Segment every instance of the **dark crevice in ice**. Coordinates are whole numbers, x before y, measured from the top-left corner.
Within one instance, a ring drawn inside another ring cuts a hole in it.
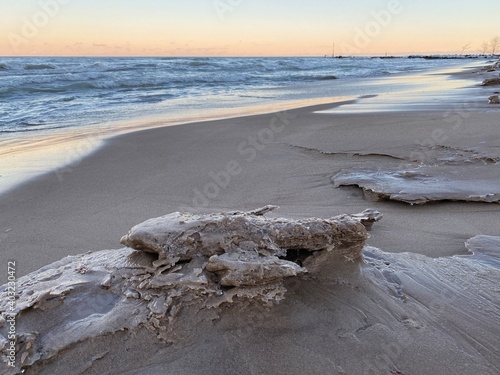
[[[302,267],[304,265],[304,261],[310,256],[311,256],[311,252],[305,249],[290,249],[286,250],[286,256],[282,256],[278,258],[289,261],[295,263],[300,266]]]

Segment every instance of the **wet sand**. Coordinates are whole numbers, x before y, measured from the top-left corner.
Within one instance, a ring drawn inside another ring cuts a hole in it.
[[[445,153],[454,149],[477,149],[491,157],[499,156],[498,112],[481,113],[479,109],[469,113],[459,130],[453,129],[454,124],[447,122],[442,111],[363,114],[319,114],[314,112],[331,106],[320,106],[294,110],[283,113],[240,118],[143,131],[114,138],[103,148],[73,167],[47,175],[2,196],[0,200],[1,217],[0,222],[3,261],[17,259],[20,274],[25,274],[68,255],[107,248],[119,248],[118,241],[127,229],[146,219],[179,210],[198,212],[256,208],[268,203],[281,206],[279,214],[294,217],[313,216],[328,217],[343,213],[354,213],[372,207],[385,213],[385,219],[373,234],[370,244],[391,252],[416,252],[435,257],[466,253],[463,242],[477,234],[497,235],[499,206],[495,204],[445,202],[441,204],[412,207],[406,204],[367,201],[358,188],[335,188],[330,178],[345,169],[389,169],[409,166],[415,168],[412,154],[422,149],[415,142],[426,142],[437,129],[447,136]],[[271,123],[281,130],[281,120],[290,122],[277,134],[270,130]],[[487,163],[492,172],[499,171],[495,163]],[[265,144],[258,139],[260,131],[265,142],[273,138],[272,142]],[[423,155],[429,155],[432,145],[424,149]],[[482,160],[478,159],[476,164],[483,166]],[[235,167],[231,174],[225,170]]]
[[[500,194],[500,107],[487,104],[493,88],[478,87],[483,76],[475,72],[462,73],[478,85],[438,101],[412,107],[411,102],[393,103],[391,110],[372,111],[374,97],[352,102],[320,105],[267,114],[147,130],[113,137],[102,148],[73,166],[46,175],[0,196],[0,236],[2,264],[15,259],[19,277],[66,256],[105,249],[121,249],[119,240],[130,228],[144,220],[180,210],[198,213],[253,209],[269,204],[280,206],[279,210],[268,215],[293,218],[327,217],[374,208],[384,213],[384,220],[374,226],[367,244],[381,250],[366,248],[364,265],[350,264],[326,267],[334,276],[323,275],[291,289],[284,303],[268,311],[268,319],[256,322],[251,334],[242,337],[231,334],[239,321],[237,310],[227,310],[218,321],[200,326],[201,339],[192,338],[171,348],[160,348],[142,330],[131,342],[131,351],[140,348],[152,358],[145,369],[149,375],[170,370],[176,373],[351,374],[418,374],[431,373],[492,374],[500,372],[500,359],[495,352],[495,340],[489,336],[482,340],[487,331],[497,334],[500,302],[491,286],[500,279],[498,268],[464,264],[451,256],[468,254],[464,242],[478,235],[499,236],[500,205],[447,197],[422,205],[376,199],[355,186],[335,187],[332,178],[342,172],[376,171],[388,178],[393,171],[417,170],[422,166],[435,172],[483,185],[476,178],[475,169],[491,178],[491,194]],[[122,332],[112,337],[84,343],[79,349],[85,354],[120,341]],[[101,365],[80,373],[108,373],[105,365],[124,358],[120,349],[109,354]],[[478,293],[482,288],[473,274],[484,277],[484,300],[466,301],[472,295],[458,290],[461,284]],[[411,301],[387,291],[399,285]],[[211,358],[221,358],[217,369],[211,365]],[[351,105],[359,106],[355,113],[343,110]],[[62,367],[71,362],[71,355],[63,358]],[[483,306],[485,311],[474,311],[474,304]],[[391,267],[388,276],[382,267]],[[140,367],[127,373],[140,373]]]

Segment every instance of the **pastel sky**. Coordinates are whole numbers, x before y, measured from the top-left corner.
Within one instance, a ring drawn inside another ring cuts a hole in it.
[[[331,54],[334,42],[336,54],[372,54],[451,53],[460,52],[467,45],[466,52],[479,52],[482,43],[500,34],[500,0],[469,1],[459,0],[428,1],[406,0],[0,0],[0,55],[8,56],[15,55],[79,55],[212,56],[294,56]]]

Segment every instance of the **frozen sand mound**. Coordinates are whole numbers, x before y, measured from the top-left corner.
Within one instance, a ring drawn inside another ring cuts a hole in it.
[[[66,258],[18,280],[15,310],[10,312],[8,289],[4,286],[0,291],[1,330],[0,344],[4,351],[7,346],[8,315],[17,314],[17,336],[16,367],[7,367],[1,373],[19,373],[24,369],[54,373],[51,369],[68,356],[68,350],[79,350],[79,343],[87,343],[125,331],[127,336],[133,336],[143,329],[150,331],[149,341],[168,345],[181,340],[201,321],[210,321],[216,318],[223,308],[254,303],[272,305],[283,299],[286,291],[282,280],[312,271],[326,256],[352,260],[359,258],[367,235],[365,227],[380,219],[381,215],[375,211],[367,211],[363,214],[325,219],[287,220],[261,216],[277,207],[269,206],[251,212],[238,212],[204,215],[175,213],[147,221],[133,228],[121,241],[130,248],[102,251]],[[78,365],[74,362],[72,374],[82,373],[91,368],[104,354],[94,353]],[[3,356],[4,365],[8,364],[8,358]]]
[[[17,319],[17,360],[15,368],[2,367],[2,374],[166,374],[332,374],[498,374],[500,370],[498,349],[500,302],[498,297],[500,237],[478,236],[466,242],[473,255],[434,259],[412,253],[390,254],[366,245],[366,227],[381,219],[381,214],[372,210],[356,215],[344,215],[330,219],[289,220],[263,217],[273,206],[254,211],[198,215],[177,213],[150,220],[133,228],[121,241],[132,248],[102,251],[66,258],[18,280]],[[2,315],[6,318],[6,286],[0,289]],[[5,337],[9,323],[2,321],[1,334]]]

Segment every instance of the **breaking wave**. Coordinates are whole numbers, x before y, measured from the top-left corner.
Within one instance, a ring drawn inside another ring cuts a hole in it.
[[[223,100],[230,107],[245,105],[241,97],[255,105],[258,99],[262,102],[280,96],[265,90],[283,89],[284,94],[288,86],[306,85],[321,81],[332,81],[360,77],[372,77],[436,67],[440,62],[427,60],[350,58],[338,59],[315,58],[116,58],[3,58],[0,64],[0,101],[5,107],[1,127],[14,131],[24,132],[27,128],[17,120],[26,115],[25,108],[29,108],[29,123],[39,123],[42,119],[49,127],[71,126],[91,120],[105,122],[149,114],[153,111],[165,113],[168,109],[165,103],[178,97],[186,107],[200,107],[199,98],[204,98],[203,107],[218,107]],[[311,95],[311,89],[305,86],[302,95]],[[74,97],[78,97],[77,105]]]

